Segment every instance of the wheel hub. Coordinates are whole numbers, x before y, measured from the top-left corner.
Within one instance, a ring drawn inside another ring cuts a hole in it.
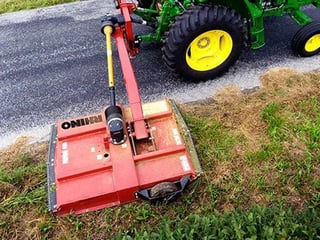
[[[307,41],[305,45],[305,49],[307,52],[311,52],[315,51],[320,48],[320,34],[317,34],[313,36]]]
[[[210,43],[210,39],[207,37],[205,37],[201,39],[198,41],[198,47],[200,48],[204,48],[208,47]]]
[[[211,30],[201,34],[194,39],[189,45],[186,52],[186,61],[189,67],[197,71],[208,71],[213,69],[225,62],[232,52],[233,44],[232,38],[230,34],[222,30]]]

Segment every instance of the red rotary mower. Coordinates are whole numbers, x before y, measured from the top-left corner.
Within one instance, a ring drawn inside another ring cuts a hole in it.
[[[174,101],[167,99],[161,101],[142,104],[135,75],[130,60],[138,51],[133,34],[131,14],[136,7],[134,3],[128,3],[124,0],[118,0],[121,15],[105,16],[102,20],[102,31],[106,37],[106,41],[110,98],[110,105],[103,111],[99,113],[74,119],[61,120],[52,126],[49,154],[47,165],[48,191],[49,210],[57,215],[78,214],[131,202],[140,198],[149,200],[152,202],[165,199],[170,200],[181,194],[188,184],[199,176],[201,169],[189,131]],[[118,51],[129,103],[127,107],[116,104],[113,70],[112,45],[112,38],[114,38]]]

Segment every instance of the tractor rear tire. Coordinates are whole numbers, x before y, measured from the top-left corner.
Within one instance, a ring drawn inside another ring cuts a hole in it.
[[[168,31],[167,36],[162,49],[163,54],[163,58],[167,66],[174,72],[176,76],[180,77],[187,81],[197,82],[215,78],[228,70],[230,66],[234,64],[239,57],[247,42],[247,30],[243,20],[239,14],[232,9],[224,6],[216,5],[197,5],[190,9],[185,11],[181,16],[177,17],[175,22]]]
[[[146,8],[150,8],[151,4],[152,4],[152,0],[138,0],[138,7]]]
[[[294,36],[292,40],[291,46],[294,54],[303,57],[310,57],[315,55],[319,53],[320,51],[320,22],[312,22],[307,25],[299,29],[295,35]]]

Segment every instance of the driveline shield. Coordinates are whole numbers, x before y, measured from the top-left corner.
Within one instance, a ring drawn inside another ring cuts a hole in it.
[[[111,137],[111,140],[113,144],[122,144],[124,141],[125,143],[125,136],[123,126],[124,128],[124,123],[123,119],[122,112],[121,108],[117,106],[109,106],[105,111],[105,113],[107,121],[107,125],[109,129]]]

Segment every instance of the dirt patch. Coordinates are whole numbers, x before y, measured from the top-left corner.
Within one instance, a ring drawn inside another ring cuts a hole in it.
[[[255,91],[248,94],[241,92],[240,88],[235,85],[231,85],[219,91],[212,97],[213,100],[209,105],[208,102],[189,105],[183,108],[187,113],[220,121],[224,126],[237,132],[243,135],[250,140],[245,147],[253,150],[259,148],[261,142],[265,143],[268,139],[260,138],[266,127],[266,123],[261,120],[261,112],[267,105],[274,102],[278,102],[282,104],[290,104],[294,102],[299,102],[304,100],[311,96],[319,94],[320,90],[320,72],[301,73],[289,68],[273,68],[260,76],[261,87]]]
[[[268,204],[273,197],[272,193],[268,196],[262,193],[263,186],[273,186],[274,189],[266,189],[271,192],[281,192],[276,182],[283,181],[276,168],[281,168],[282,162],[278,159],[272,160],[272,156],[268,157],[270,163],[267,165],[263,162],[246,163],[247,159],[245,155],[249,152],[262,152],[265,147],[271,144],[271,138],[266,134],[267,130],[267,123],[261,117],[264,109],[271,104],[278,104],[282,106],[288,106],[292,109],[298,108],[300,102],[304,101],[312,96],[319,96],[320,90],[320,72],[301,73],[289,68],[275,68],[261,75],[260,79],[261,83],[261,87],[255,91],[248,93],[242,92],[238,86],[232,85],[220,90],[217,94],[212,97],[212,101],[207,101],[204,103],[197,103],[183,107],[183,111],[193,116],[197,116],[220,122],[232,135],[240,136],[246,138],[245,142],[238,141],[233,148],[233,158],[228,162],[223,161],[215,163],[212,178],[215,184],[220,184],[224,189],[226,184],[224,179],[230,177],[234,171],[238,171],[242,175],[243,186],[249,191],[249,205],[253,203]],[[290,141],[284,141],[281,146],[288,156],[284,156],[294,161],[305,161],[306,148],[306,144],[291,134]],[[288,192],[286,196],[287,203],[295,208],[302,208],[307,197],[296,192]],[[231,208],[232,204],[228,200],[227,209]],[[254,185],[252,182],[257,180],[262,181]],[[292,168],[292,172],[296,171]]]
[[[0,158],[1,168],[5,170],[11,170],[20,166],[21,165],[21,161],[19,159],[24,156],[28,157],[32,163],[41,162],[45,157],[47,155],[48,145],[47,143],[35,144],[29,144],[29,138],[25,136],[21,136],[23,137],[18,138],[14,143],[5,149],[3,149],[0,153]]]

